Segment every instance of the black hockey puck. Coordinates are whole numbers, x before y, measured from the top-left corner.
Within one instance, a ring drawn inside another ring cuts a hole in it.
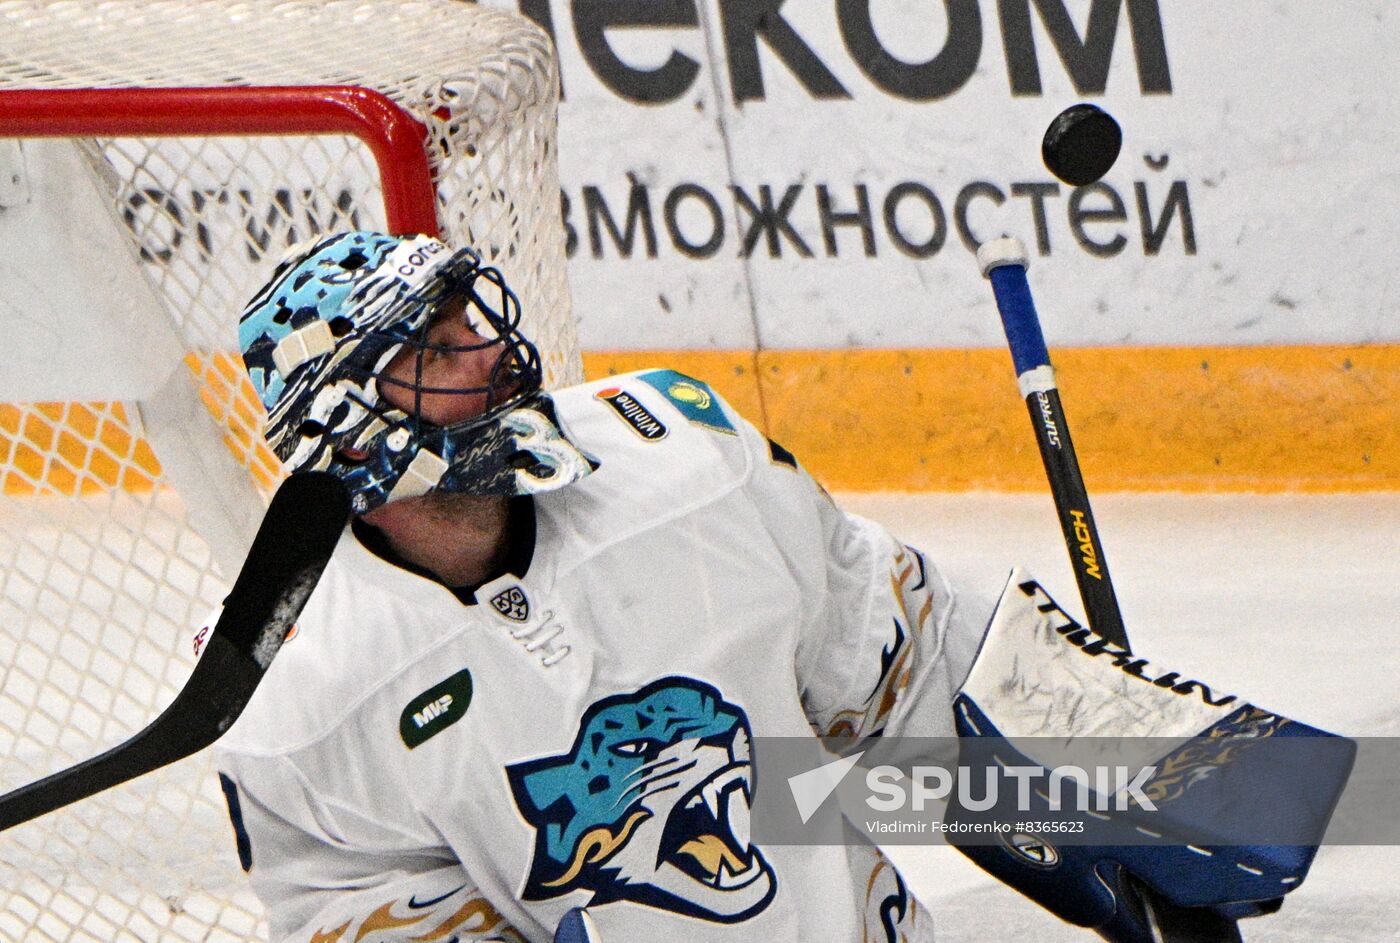
[[[1095,105],[1080,103],[1067,108],[1051,122],[1043,138],[1042,155],[1045,166],[1061,181],[1076,186],[1084,186],[1098,181],[1111,169],[1120,152],[1122,140],[1121,129],[1113,117]]]

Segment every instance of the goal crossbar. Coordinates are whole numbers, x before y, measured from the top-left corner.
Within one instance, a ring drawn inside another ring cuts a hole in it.
[[[0,136],[12,138],[310,135],[333,134],[355,137],[368,147],[378,167],[387,225],[391,233],[439,235],[436,188],[424,145],[427,132],[423,125],[383,93],[362,86],[246,86],[179,88],[26,89],[0,91]]]

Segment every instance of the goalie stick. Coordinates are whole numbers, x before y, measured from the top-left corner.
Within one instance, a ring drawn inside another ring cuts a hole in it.
[[[72,767],[0,796],[0,832],[189,756],[214,742],[233,725],[252,695],[318,581],[349,518],[349,494],[343,482],[326,472],[303,472],[290,475],[277,490],[207,642],[206,650],[175,700],[151,724],[121,745]]]
[[[1054,375],[1026,275],[1028,258],[1024,245],[1016,238],[1006,237],[986,241],[976,253],[983,275],[990,281],[1012,357],[1021,394],[1026,401],[1090,629],[1129,652],[1128,638],[1061,403]],[[1133,882],[1149,925],[1159,943],[1242,943],[1237,923],[1206,909],[1179,907],[1138,882]]]

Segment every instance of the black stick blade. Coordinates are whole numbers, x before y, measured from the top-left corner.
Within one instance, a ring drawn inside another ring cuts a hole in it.
[[[299,613],[331,555],[349,517],[349,493],[343,481],[326,472],[302,472],[289,476],[276,492],[238,576],[224,603],[223,613],[215,629],[239,650],[266,668]],[[292,603],[296,611],[287,611]]]
[[[349,494],[343,482],[328,473],[314,472],[292,474],[276,492],[201,658],[178,696],[158,718],[128,741],[104,753],[0,797],[0,831],[19,824],[189,756],[217,740],[242,712],[318,581],[349,518]]]

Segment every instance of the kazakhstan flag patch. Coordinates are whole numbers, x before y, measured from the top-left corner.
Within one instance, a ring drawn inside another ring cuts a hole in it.
[[[707,384],[673,370],[657,370],[640,374],[638,378],[664,394],[689,421],[720,432],[738,434],[736,429],[725,414],[716,396]]]

